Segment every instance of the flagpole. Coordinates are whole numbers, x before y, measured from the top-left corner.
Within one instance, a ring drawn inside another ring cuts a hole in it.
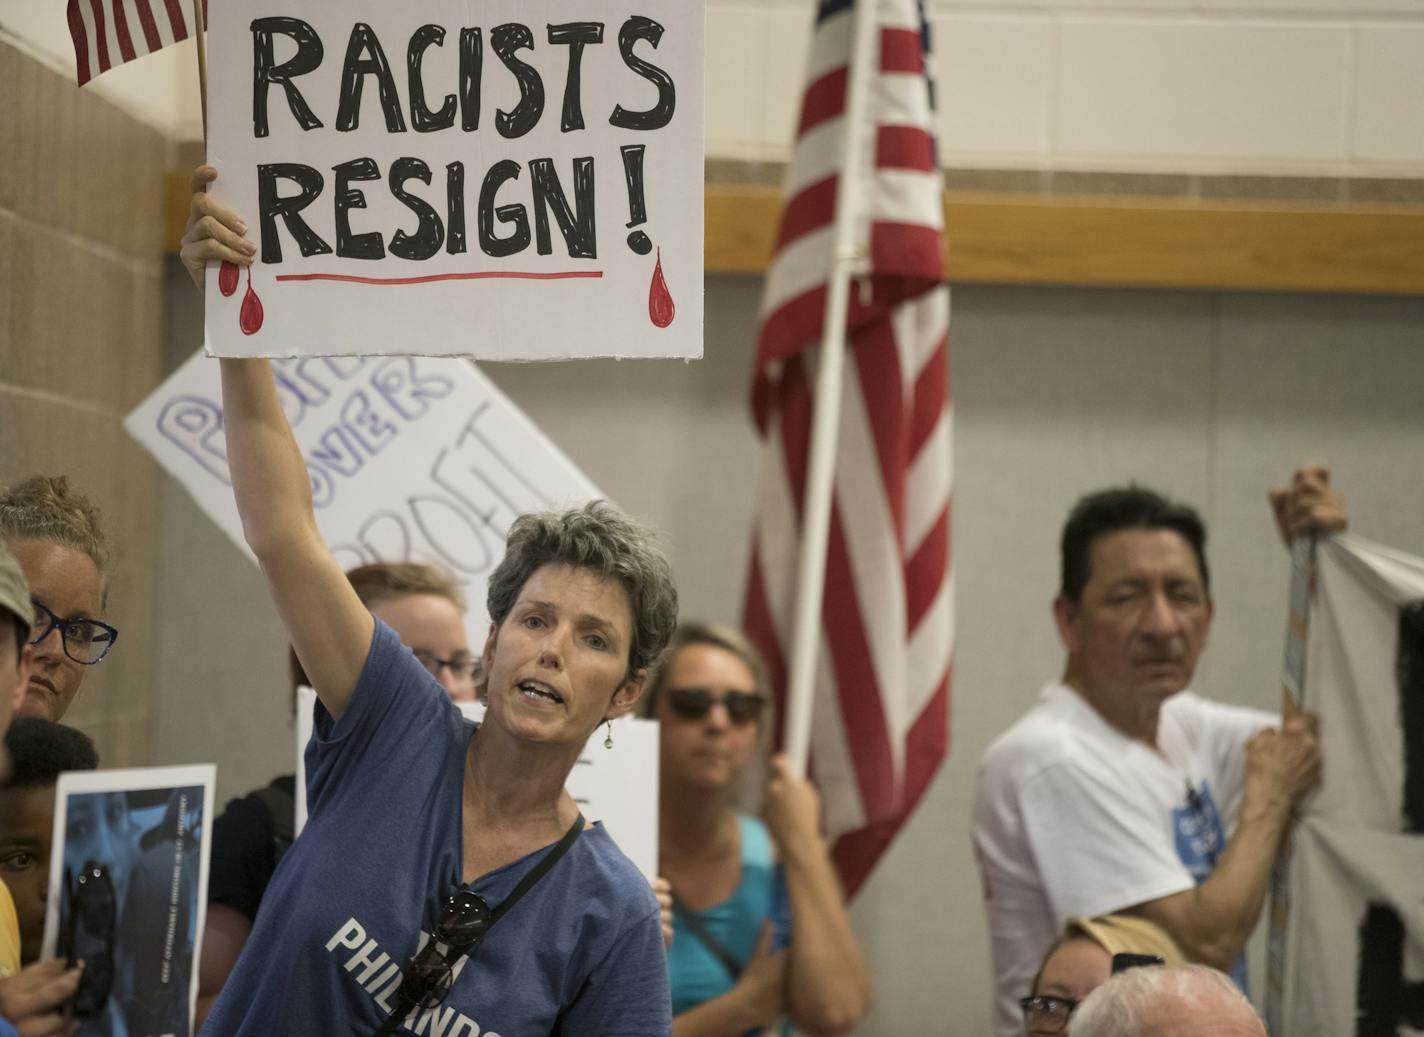
[[[192,0],[195,30],[194,38],[197,57],[204,140],[206,144],[208,132],[207,94],[207,69],[205,39],[205,22],[203,8],[203,0]]]
[[[847,306],[852,275],[866,257],[856,238],[860,226],[863,169],[857,158],[868,144],[863,138],[876,56],[876,0],[860,0],[856,3],[850,56],[842,158],[838,178],[834,241],[819,355],[807,479],[803,511],[787,699],[785,749],[794,773],[805,776],[808,761],[828,542],[844,370]]]
[[[1282,724],[1300,714],[1305,708],[1306,658],[1311,607],[1315,591],[1316,569],[1316,536],[1309,534],[1296,538],[1291,545],[1291,576],[1286,643],[1282,673]],[[1286,946],[1291,916],[1292,892],[1290,882],[1293,820],[1283,835],[1273,865],[1270,880],[1271,903],[1268,915],[1267,974],[1264,1013],[1267,1032],[1271,1037],[1280,1037],[1284,1034],[1283,1015],[1286,978]]]

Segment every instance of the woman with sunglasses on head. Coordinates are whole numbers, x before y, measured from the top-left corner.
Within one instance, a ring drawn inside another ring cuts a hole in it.
[[[582,1037],[640,1037],[668,1034],[671,1016],[658,905],[648,884],[599,825],[587,825],[564,785],[593,730],[632,709],[676,622],[676,593],[669,565],[647,531],[603,501],[570,512],[523,515],[511,527],[504,557],[488,578],[490,629],[482,651],[484,722],[476,729],[432,676],[361,603],[317,529],[306,468],[281,407],[267,361],[221,361],[227,461],[246,540],[258,559],[293,647],[319,698],[307,752],[308,823],[276,871],[245,949],[204,1026],[204,1037],[429,1034],[464,1037],[566,1034]],[[200,168],[182,257],[200,285],[207,261],[251,262],[240,219],[202,193],[217,174]]]
[[[1182,953],[1169,934],[1145,918],[1118,914],[1088,918],[1072,918],[1045,952],[1028,996],[1020,999],[1026,1037],[1057,1037],[1067,1034],[1072,1015],[1090,992],[1109,979],[1119,965],[1152,964],[1183,965]],[[1131,956],[1126,963],[1115,960],[1118,955]]]
[[[755,753],[770,739],[763,665],[750,642],[731,628],[686,623],[679,629],[646,697],[644,712],[661,724],[659,870],[672,887],[674,936],[668,953],[676,1037],[735,1037],[788,1019],[804,1034],[848,1033],[870,1009],[871,984],[843,907],[842,896],[820,828],[820,803],[812,785],[792,774],[784,756],[771,758],[761,821],[736,809],[742,774]]]

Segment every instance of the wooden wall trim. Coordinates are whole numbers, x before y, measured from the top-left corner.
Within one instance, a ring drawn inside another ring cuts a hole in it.
[[[950,282],[1381,294],[1424,294],[1424,205],[1173,199],[1169,198],[967,192],[945,194]],[[705,198],[705,259],[707,274],[763,274],[772,253],[779,215],[779,188],[765,185],[708,183]],[[165,185],[165,243],[175,253],[187,218],[189,174],[169,173]]]
[[[951,192],[944,195],[950,282],[1394,294],[1424,294],[1424,206],[1052,195]],[[707,184],[705,262],[709,273],[761,273],[771,255],[777,227],[778,190],[770,186]]]

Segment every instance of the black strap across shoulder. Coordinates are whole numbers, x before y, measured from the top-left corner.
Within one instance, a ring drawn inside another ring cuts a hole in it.
[[[716,940],[700,917],[686,905],[676,891],[672,891],[673,909],[690,933],[700,941],[714,956],[735,981],[740,978],[742,967],[725,948]]]
[[[587,823],[580,811],[566,833],[554,847],[533,867],[526,873],[510,894],[491,910],[490,921],[486,934],[493,928],[495,923],[515,905],[570,850]]]
[[[533,867],[522,878],[509,895],[490,911],[490,922],[482,935],[469,946],[452,949],[471,958],[499,919],[515,906],[519,900],[537,884],[572,847],[585,827],[585,819],[580,812],[559,842]],[[389,1037],[401,1023],[402,1015],[397,1008],[383,1022],[373,1037]]]

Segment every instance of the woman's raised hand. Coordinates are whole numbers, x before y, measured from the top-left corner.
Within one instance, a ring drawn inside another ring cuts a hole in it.
[[[181,242],[180,257],[199,290],[203,289],[205,268],[211,262],[227,261],[240,266],[250,266],[255,258],[256,246],[244,237],[248,226],[237,214],[219,203],[207,193],[207,187],[217,179],[218,173],[214,166],[202,165],[195,170],[191,181],[192,195],[187,226]]]

